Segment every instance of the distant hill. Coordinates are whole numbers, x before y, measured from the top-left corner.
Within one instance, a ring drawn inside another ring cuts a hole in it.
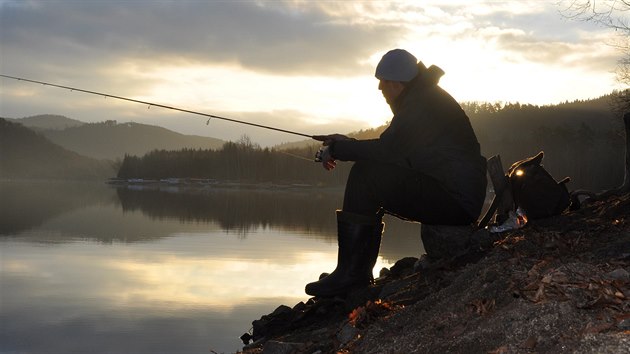
[[[68,128],[80,126],[84,124],[84,122],[59,115],[46,114],[44,115],[39,115],[17,119],[5,118],[7,120],[15,123],[19,123],[29,128],[36,130],[62,130]]]
[[[87,123],[62,130],[43,130],[42,132],[48,139],[57,144],[85,156],[115,160],[127,154],[139,156],[156,149],[175,150],[186,148],[201,149],[218,149],[223,145],[224,141],[214,138],[180,134],[161,127],[135,123],[121,123],[111,120],[106,122],[96,123]]]
[[[42,135],[20,124],[0,118],[0,178],[13,179],[104,179],[115,175],[115,170],[111,161],[100,161],[77,154],[51,142]]]

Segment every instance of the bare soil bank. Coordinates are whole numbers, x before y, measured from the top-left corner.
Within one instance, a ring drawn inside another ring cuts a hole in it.
[[[344,299],[312,299],[292,307],[284,306],[254,322],[254,342],[243,349],[244,354],[263,353],[526,353],[530,352],[593,353],[630,353],[630,194],[594,203],[557,217],[531,222],[522,229],[503,233],[490,250],[453,264],[428,271],[413,272],[414,259],[402,259],[370,289],[353,294]]]

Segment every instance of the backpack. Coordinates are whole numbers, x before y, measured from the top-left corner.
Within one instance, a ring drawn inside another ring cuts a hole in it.
[[[538,219],[561,214],[570,205],[570,198],[566,183],[570,181],[569,177],[564,178],[562,181],[558,182],[545,169],[541,163],[545,153],[541,151],[535,156],[515,162],[509,169],[507,174],[511,188],[515,206],[515,209],[522,208],[525,212],[528,219]]]

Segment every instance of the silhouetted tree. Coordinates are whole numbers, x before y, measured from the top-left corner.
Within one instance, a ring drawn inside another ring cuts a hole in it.
[[[595,23],[614,30],[619,34],[617,42],[613,45],[618,48],[622,55],[618,62],[616,70],[616,77],[618,82],[627,88],[617,91],[615,97],[615,110],[620,116],[627,112],[630,112],[630,90],[626,87],[630,86],[630,19],[627,15],[630,11],[630,0],[602,0],[598,1],[584,0],[565,0],[560,2],[561,11],[565,17],[572,19]]]

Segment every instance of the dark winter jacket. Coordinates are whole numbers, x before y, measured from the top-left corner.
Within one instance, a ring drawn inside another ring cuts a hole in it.
[[[428,69],[419,62],[419,75],[409,83],[391,106],[394,115],[389,126],[378,139],[364,140],[347,140],[335,142],[331,148],[334,158],[344,161],[375,161],[394,164],[406,167],[435,178],[467,210],[472,218],[477,218],[481,212],[486,192],[486,159],[481,155],[479,144],[467,116],[460,106],[448,93],[438,86],[438,82],[444,72],[434,65]]]

